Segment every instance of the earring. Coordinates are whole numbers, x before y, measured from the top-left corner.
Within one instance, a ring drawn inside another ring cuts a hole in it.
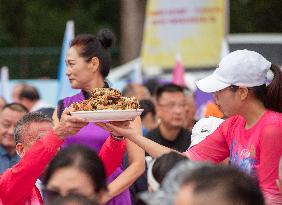
[[[161,123],[161,119],[159,117],[157,120],[157,124],[160,125]]]

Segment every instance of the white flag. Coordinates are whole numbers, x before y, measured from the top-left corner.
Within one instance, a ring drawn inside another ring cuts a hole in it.
[[[66,28],[64,36],[61,54],[59,65],[58,78],[57,76],[58,82],[58,95],[57,100],[70,96],[78,92],[77,91],[77,90],[71,88],[70,82],[69,81],[65,73],[66,67],[65,59],[68,48],[71,41],[74,37],[74,22],[72,21],[68,21],[66,25]]]
[[[223,38],[221,46],[220,59],[220,60],[230,52],[228,43],[226,39],[227,38]]]
[[[132,82],[139,84],[142,84],[143,83],[143,79],[141,67],[141,63],[139,62],[135,62],[137,63],[133,64],[133,71]]]
[[[1,68],[1,93],[2,95],[6,100],[9,99],[9,71],[8,67],[5,66]]]

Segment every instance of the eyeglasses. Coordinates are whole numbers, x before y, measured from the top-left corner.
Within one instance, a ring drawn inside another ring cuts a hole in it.
[[[180,109],[185,108],[186,103],[185,105],[185,103],[170,103],[164,104],[158,103],[159,106],[164,107],[169,109],[170,107],[170,109],[174,108],[178,107],[176,108],[182,108]]]
[[[58,191],[48,189],[45,187],[43,187],[42,192],[42,193],[44,204],[48,204],[47,205],[52,202],[56,199],[60,197],[63,197],[63,195]],[[86,197],[90,199],[92,197],[83,195],[81,193],[77,193],[74,191],[67,193],[67,196],[71,196],[73,195],[78,196],[82,196]]]
[[[43,198],[44,202],[48,204],[49,203],[53,201],[57,198],[61,196],[61,195],[58,191],[50,190],[46,189],[48,188],[43,188],[42,191]]]

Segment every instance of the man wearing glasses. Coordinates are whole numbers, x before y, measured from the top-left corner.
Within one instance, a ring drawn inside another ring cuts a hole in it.
[[[146,137],[162,145],[178,151],[183,152],[187,150],[190,145],[191,141],[191,134],[188,130],[183,128],[184,124],[185,114],[185,101],[184,88],[174,84],[170,83],[161,86],[157,88],[156,93],[156,107],[157,115],[159,122],[158,127],[147,134]]]

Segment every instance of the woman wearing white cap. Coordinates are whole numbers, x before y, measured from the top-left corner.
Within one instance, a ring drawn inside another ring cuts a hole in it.
[[[279,159],[282,153],[282,73],[278,66],[272,64],[257,52],[245,50],[238,50],[229,54],[222,59],[218,67],[211,75],[195,83],[200,90],[214,94],[215,101],[226,116],[230,116],[214,132],[201,142],[187,150],[184,154],[192,160],[199,161],[210,161],[218,163],[230,156],[230,164],[238,167],[245,172],[257,178],[266,199],[266,204],[282,205],[282,196],[275,182],[278,177],[278,165]],[[141,147],[148,153],[154,157],[158,156],[169,151],[169,149],[152,142],[145,138],[136,137],[137,133],[120,123],[118,127],[111,124],[102,125],[126,137]],[[270,69],[274,75],[271,84],[267,85],[267,73]]]

